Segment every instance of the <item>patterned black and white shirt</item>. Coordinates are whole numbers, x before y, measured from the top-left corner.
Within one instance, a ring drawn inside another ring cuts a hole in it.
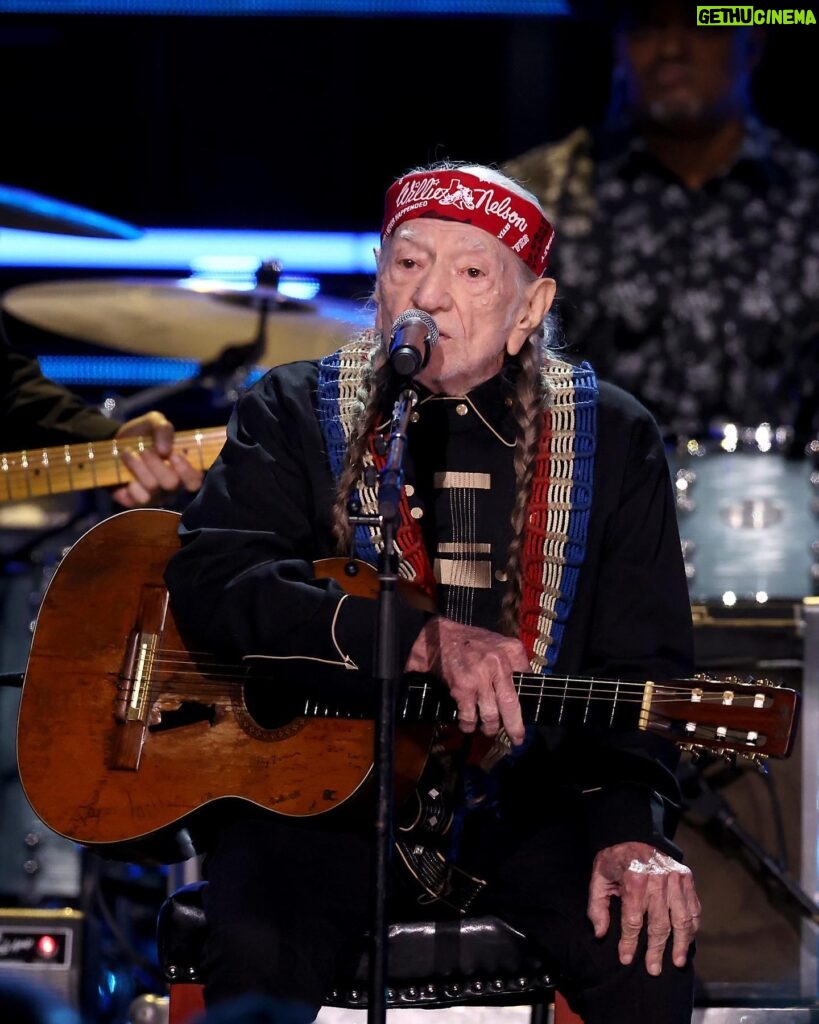
[[[819,382],[819,155],[798,147],[771,128],[751,119],[738,158],[724,173],[693,192],[656,160],[639,138],[594,136],[582,128],[560,142],[540,147],[506,163],[504,168],[538,195],[555,221],[557,232],[552,261],[568,354],[591,361],[601,377],[623,386],[649,406],[666,435],[704,435],[726,421],[748,426],[767,421],[775,426],[816,423]]]

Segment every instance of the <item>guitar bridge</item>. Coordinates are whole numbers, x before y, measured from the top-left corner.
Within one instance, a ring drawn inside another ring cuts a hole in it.
[[[168,592],[164,586],[148,585],[142,587],[136,621],[130,635],[118,680],[119,717],[123,720],[118,728],[111,761],[112,769],[137,771],[138,769],[154,696],[152,680],[155,659],[164,626],[168,603]]]

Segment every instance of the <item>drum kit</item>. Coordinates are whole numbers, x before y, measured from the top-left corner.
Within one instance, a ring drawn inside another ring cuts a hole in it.
[[[761,423],[753,428],[724,427],[721,438],[685,441],[669,453],[684,558],[691,596],[694,603],[711,603],[728,610],[757,605],[761,610],[774,601],[792,600],[815,594],[819,585],[819,442],[812,440],[803,452],[793,453],[790,431]]]
[[[206,422],[224,422],[240,389],[260,371],[290,360],[318,358],[335,350],[354,332],[372,323],[372,317],[361,303],[320,296],[310,300],[291,298],[281,288],[281,266],[273,260],[261,263],[250,281],[194,276],[186,278],[146,277],[51,280],[11,287],[0,295],[0,324],[10,342],[38,354],[71,352],[92,357],[123,354],[144,365],[143,380],[152,382],[157,360],[175,365],[160,369],[172,383],[115,396],[114,416],[123,420],[152,408],[162,408],[174,422],[193,417],[197,428]],[[139,228],[99,213],[26,190],[0,185],[0,246],[3,228],[128,241],[144,234]],[[48,498],[35,502],[3,503],[0,509],[0,551],[16,546],[26,531],[25,543],[38,528],[53,529],[63,524],[70,513],[63,498]],[[190,364],[187,370],[178,370],[179,363]]]
[[[231,284],[228,280],[194,277],[181,279],[145,278],[50,281],[16,287],[3,294],[0,306],[12,341],[16,321],[51,335],[141,356],[166,357],[212,363],[228,348],[248,344],[248,354],[266,368],[295,358],[315,358],[332,352],[367,315],[352,302],[332,299],[300,300],[287,297],[278,289],[280,268],[273,261],[261,264],[252,283]],[[123,239],[139,238],[141,230],[106,216],[22,190],[0,186],[0,225],[46,232]]]

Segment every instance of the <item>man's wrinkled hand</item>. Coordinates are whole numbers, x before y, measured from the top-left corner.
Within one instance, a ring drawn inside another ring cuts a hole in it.
[[[672,936],[672,960],[677,967],[686,965],[690,945],[699,926],[701,908],[690,869],[644,842],[625,842],[602,850],[595,858],[590,886],[587,914],[594,927],[595,936],[600,938],[607,932],[610,922],[610,900],[614,895],[621,899],[621,933],[618,949],[620,963],[629,964],[634,958],[640,933],[645,923],[647,931],[646,968],[649,974],[656,976],[661,973],[663,956],[668,940]]]
[[[513,682],[512,673],[531,671],[527,656],[520,640],[476,627],[463,625],[441,616],[435,616],[425,624],[414,644],[404,669],[405,672],[432,672],[446,683],[457,706],[459,728],[467,734],[479,729],[488,736],[496,736],[502,725],[513,744],[522,744],[525,732],[518,695]]]

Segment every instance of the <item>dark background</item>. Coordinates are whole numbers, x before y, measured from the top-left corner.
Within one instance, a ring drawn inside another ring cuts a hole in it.
[[[4,97],[0,139],[0,180],[85,206],[143,226],[377,230],[384,190],[400,172],[441,157],[498,162],[604,113],[611,59],[605,30],[591,18],[449,17],[250,17],[10,16],[0,17],[0,95]],[[818,149],[819,27],[771,27],[768,50],[754,87],[760,114],[805,144]]]

